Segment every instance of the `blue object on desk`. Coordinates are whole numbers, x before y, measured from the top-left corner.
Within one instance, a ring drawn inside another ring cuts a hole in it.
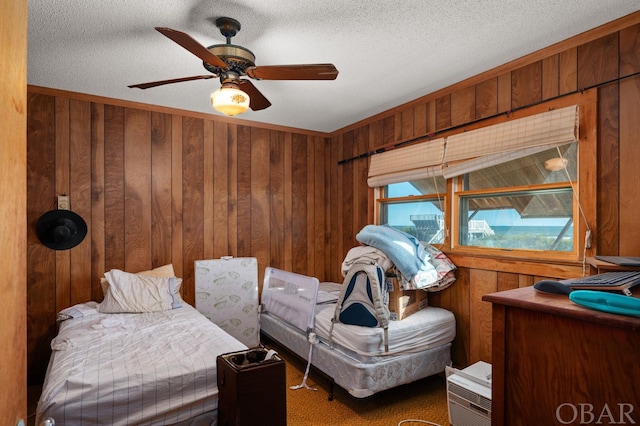
[[[640,317],[640,298],[607,292],[591,290],[574,290],[569,295],[569,299],[575,303],[593,309],[610,313],[633,316]]]

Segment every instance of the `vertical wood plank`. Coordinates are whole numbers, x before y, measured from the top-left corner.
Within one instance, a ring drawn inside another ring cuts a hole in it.
[[[503,291],[518,288],[519,286],[519,281],[520,275],[518,274],[512,273],[498,272],[497,279],[497,291]]]
[[[315,267],[315,253],[314,246],[316,242],[314,233],[315,227],[315,217],[314,206],[315,192],[314,179],[315,173],[314,142],[313,137],[307,135],[306,140],[307,149],[306,150],[306,175],[305,179],[306,183],[306,202],[307,206],[306,223],[306,239],[307,245],[306,249],[307,255],[306,263],[304,271],[306,275],[313,276]]]
[[[497,112],[504,112],[508,111],[512,109],[512,104],[511,100],[512,92],[511,73],[507,72],[502,74],[498,76],[498,82],[497,80],[498,89]]]
[[[183,209],[183,295],[186,303],[195,303],[194,261],[204,258],[204,239],[203,232],[204,199],[203,190],[204,164],[202,160],[204,149],[203,145],[204,135],[204,120],[186,117],[183,120],[182,139],[182,153],[183,167],[182,173]]]
[[[70,195],[70,115],[69,98],[64,98],[56,97],[54,101],[55,103],[55,113],[54,117],[55,123],[55,175],[56,187],[54,197],[61,195]],[[55,251],[55,270],[56,312],[71,305],[72,298],[71,291],[71,251]],[[53,197],[54,209],[57,209],[57,200]],[[73,204],[69,207],[73,210],[74,206]]]
[[[292,246],[293,250],[292,267],[292,271],[298,273],[305,273],[307,262],[307,228],[306,224],[307,220],[307,195],[306,191],[307,179],[307,151],[306,138],[299,134],[292,134],[292,226]]]
[[[491,358],[492,314],[491,307],[491,303],[482,301],[483,295],[497,291],[497,272],[477,269],[470,270],[470,322],[473,326],[470,338],[470,345],[471,363],[481,360],[491,363]]]
[[[427,117],[427,103],[420,103],[414,107],[414,129],[413,133],[414,137],[422,136],[427,134],[428,130]]]
[[[542,66],[541,61],[539,61],[520,68],[513,71],[511,75],[511,106],[513,109],[533,104],[542,100]]]
[[[203,259],[210,259],[215,258],[214,243],[217,229],[214,225],[216,217],[216,213],[214,193],[215,188],[214,181],[215,158],[214,157],[214,123],[210,120],[203,120],[203,127],[203,190]],[[224,232],[226,226],[219,230]]]
[[[227,252],[234,257],[238,257],[238,234],[239,230],[238,225],[238,171],[240,164],[238,153],[238,127],[234,124],[227,124],[228,176],[228,247]]]
[[[72,264],[70,280],[71,288],[71,299],[68,306],[91,300],[91,219],[91,162],[87,160],[91,158],[91,104],[87,101],[70,100],[70,117],[69,148],[70,182],[69,191],[72,209],[84,219],[88,228],[87,237],[79,244],[70,250]]]
[[[556,97],[559,93],[559,55],[553,55],[542,60],[542,99],[544,100]]]
[[[151,239],[151,267],[155,268],[170,263],[172,258],[172,173],[166,171],[172,171],[172,115],[153,112],[151,116]]]
[[[337,188],[335,205],[336,207],[336,214],[332,223],[339,223],[344,224],[344,219],[345,215],[344,208],[344,204],[343,200],[346,195],[345,184],[345,176],[346,164],[340,164],[337,170]],[[333,157],[338,159],[339,161],[344,158],[344,134],[341,134],[334,139],[334,148],[336,152]],[[344,247],[345,226],[337,226],[337,251],[339,255],[346,254]]]
[[[27,241],[26,237],[27,221],[27,129],[28,102],[25,85],[27,78],[27,0],[0,0],[0,9],[2,13],[0,28],[0,61],[3,65],[1,72],[0,91],[2,99],[0,103],[0,133],[2,137],[0,141],[0,181],[2,185],[2,203],[0,207],[0,241],[0,266],[7,279],[2,285],[0,321],[0,341],[5,342],[0,349],[0,382],[5,383],[4,397],[0,400],[0,412],[7,424],[16,424],[18,419],[30,420],[27,403],[27,335]]]
[[[603,82],[611,80],[617,77],[619,68],[618,58],[619,52],[618,37],[618,33],[614,33],[585,44],[578,47],[577,54],[577,71],[578,89],[588,88]]]
[[[401,115],[401,133],[400,140],[407,140],[411,139],[415,136],[414,131],[414,109],[410,108],[402,111],[400,115]]]
[[[313,185],[314,198],[313,202],[314,224],[314,229],[312,239],[313,243],[312,248],[314,252],[314,268],[311,274],[316,277],[324,277],[324,256],[327,239],[325,232],[326,208],[325,197],[326,199],[325,168],[324,153],[325,151],[324,138],[318,137],[313,137],[313,150],[314,162]]]
[[[237,140],[236,159],[238,164],[237,169],[237,183],[236,187],[237,193],[237,257],[243,257],[251,256],[251,200],[250,196],[251,192],[251,169],[252,165],[251,146],[251,128],[246,126],[238,126],[237,131]]]
[[[171,225],[171,258],[176,276],[180,277],[184,277],[183,261],[183,249],[184,245],[183,240],[183,205],[182,176],[183,150],[182,146],[183,122],[182,117],[178,115],[172,115],[171,118]],[[184,281],[181,287],[181,292],[184,298],[185,290]]]
[[[342,212],[339,219],[341,221],[342,239],[341,238],[342,251],[341,256],[345,256],[348,250],[354,246],[355,236],[356,231],[354,227],[354,184],[354,162],[348,162],[341,167],[342,175],[342,181],[339,186],[342,188],[340,199],[340,205]],[[343,158],[349,158],[353,153],[354,136],[353,132],[349,132],[344,135],[342,140]]]
[[[283,148],[284,146],[284,133],[277,131],[271,131],[269,139],[270,145],[270,150],[269,161],[270,165],[269,174],[269,208],[270,226],[269,239],[270,249],[269,253],[270,257],[268,264],[265,266],[272,266],[277,268],[284,269],[284,260],[282,256],[284,252],[285,236],[285,203],[284,188],[285,176]]]
[[[471,321],[471,296],[470,287],[471,285],[470,268],[458,268],[456,271],[456,282],[446,290],[450,295],[448,298],[450,302],[449,308],[454,314],[456,318],[456,337],[452,345],[452,359],[455,365],[463,367],[471,364],[471,352],[470,341],[472,332]]]
[[[105,158],[109,160],[105,162],[105,239],[108,243],[105,247],[105,272],[115,268],[125,269],[125,244],[124,233],[125,229],[124,190],[124,108],[105,105]]]
[[[398,112],[398,113],[394,114],[393,119],[394,117],[394,125],[393,127],[394,131],[393,138],[393,142],[397,142],[402,140],[403,125],[402,114]],[[354,153],[352,153],[352,157]]]
[[[393,116],[388,116],[382,119],[383,133],[383,145],[390,145],[396,142],[395,135],[395,127],[396,129],[395,121]],[[340,158],[349,158],[343,156]]]
[[[336,233],[333,229],[335,223],[333,211],[334,207],[333,201],[334,201],[336,194],[333,184],[334,180],[334,167],[332,159],[332,138],[323,138],[324,172],[324,182],[325,188],[324,213],[325,217],[324,224],[325,228],[324,231],[325,239],[323,260],[324,258],[324,270],[321,276],[323,280],[330,281],[334,281],[333,274],[334,264],[332,260],[335,255],[333,253],[335,245],[335,237]],[[339,265],[336,261],[335,265]]]
[[[498,78],[493,78],[480,83],[475,86],[475,117],[479,119],[497,114],[498,110]]]
[[[104,228],[105,218],[105,125],[104,104],[92,103],[91,108],[91,193],[91,233],[89,237],[91,241],[91,299],[100,302],[103,298],[100,281],[105,271],[105,248],[106,244]]]
[[[530,275],[522,275],[521,273],[518,277],[518,288],[523,287],[531,286],[536,282],[539,280],[535,279],[534,278],[534,277]]]
[[[258,262],[259,284],[261,289],[264,273],[264,269],[268,264],[270,260],[270,244],[269,240],[270,218],[269,197],[268,193],[269,189],[270,146],[269,131],[265,129],[253,128],[251,134],[251,221],[252,225],[251,230],[251,256],[256,257]]]
[[[449,127],[452,125],[451,112],[451,95],[445,95],[436,99],[436,126],[435,130],[440,131]]]
[[[578,86],[577,75],[577,48],[572,48],[559,53],[559,94],[567,94],[576,91]]]
[[[55,253],[40,243],[35,232],[36,223],[42,214],[54,208],[53,201],[56,189],[55,174],[55,99],[49,96],[39,95],[28,95],[27,140],[27,239],[27,330],[28,340],[27,344],[28,384],[42,383],[48,359],[51,352],[50,343],[56,332],[55,322],[56,314],[56,288],[55,273],[51,273],[55,267]]]
[[[125,249],[126,253],[125,262],[125,269],[131,273],[151,269],[151,216],[150,212],[151,198],[151,116],[150,112],[130,108],[126,108],[124,112],[124,159],[124,225]]]
[[[640,23],[620,31],[620,77],[628,76],[640,72]]]
[[[283,176],[282,180],[283,190],[283,211],[284,217],[283,230],[284,234],[283,247],[283,266],[285,270],[293,270],[293,218],[296,213],[293,209],[293,171],[292,134],[289,132],[285,132],[283,140]]]
[[[620,179],[619,115],[619,84],[614,84],[598,89],[598,129],[599,137],[597,155],[597,169],[599,188],[597,192],[598,218],[598,231],[596,240],[597,252],[601,254],[614,255],[619,255],[619,242],[622,237],[620,233],[619,211],[620,207],[619,191]]]
[[[213,162],[211,169],[212,174],[211,199],[206,201],[205,205],[212,204],[212,253],[208,256],[212,258],[219,258],[223,256],[233,255],[230,250],[231,227],[229,218],[230,214],[229,208],[231,200],[230,191],[231,174],[230,167],[230,153],[229,148],[230,144],[227,123],[213,122],[213,135],[211,143],[212,148]]]
[[[354,177],[353,198],[353,227],[354,236],[366,224],[368,216],[368,186],[366,185],[367,177],[368,158],[359,158],[353,162]],[[353,141],[353,153],[366,151],[367,147],[366,137],[368,134],[368,127],[359,127],[353,131],[354,140]]]
[[[341,202],[339,196],[341,193],[339,182],[342,167],[337,166],[341,148],[339,145],[340,138],[334,137],[328,143],[329,148],[328,155],[329,166],[327,170],[327,178],[329,182],[330,193],[329,194],[329,210],[328,233],[331,237],[328,247],[328,263],[325,264],[328,272],[329,272],[325,279],[333,281],[342,282],[342,277],[338,272],[340,268],[338,260],[342,253],[342,248],[340,244],[342,240],[341,235],[342,225],[341,216],[339,215]]]
[[[436,131],[437,120],[436,117],[436,103],[435,101],[431,101],[427,103],[427,133],[430,134]]]
[[[475,120],[475,86],[471,86],[464,89],[458,90],[451,94],[451,125],[455,126],[461,124],[468,123]]]
[[[638,143],[638,134],[640,134],[640,84],[640,77],[636,76],[620,81],[620,185],[620,231],[625,233],[620,239],[619,254],[624,255],[636,254],[640,253],[640,228],[638,224],[638,207],[640,203],[640,193],[637,189],[640,178],[640,169],[637,164],[640,154],[640,143]]]

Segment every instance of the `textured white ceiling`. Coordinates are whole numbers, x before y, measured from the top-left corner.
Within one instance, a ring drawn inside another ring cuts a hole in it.
[[[233,17],[241,22],[242,28],[232,42],[250,49],[256,56],[256,66],[316,63],[333,63],[340,71],[335,81],[253,81],[254,85],[273,103],[269,109],[241,114],[241,119],[312,130],[330,132],[427,94],[640,9],[640,0],[227,0],[28,0],[28,84],[214,114],[208,99],[210,92],[220,86],[217,79],[190,81],[143,90],[126,87],[132,84],[207,74],[200,59],[156,31],[154,26],[167,27],[187,33],[204,46],[226,42],[213,22],[219,16]]]

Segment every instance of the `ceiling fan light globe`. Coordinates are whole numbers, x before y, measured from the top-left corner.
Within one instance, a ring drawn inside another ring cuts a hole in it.
[[[217,111],[228,116],[235,116],[244,113],[249,108],[250,98],[248,94],[241,90],[234,87],[224,87],[224,86],[211,93],[211,103],[213,108]]]

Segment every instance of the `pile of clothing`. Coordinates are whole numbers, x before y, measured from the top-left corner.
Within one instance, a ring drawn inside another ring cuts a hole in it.
[[[355,237],[362,245],[350,249],[345,258],[342,265],[342,275],[346,276],[351,267],[358,263],[374,263],[378,265],[384,270],[395,275],[399,282],[401,289],[406,290],[420,289],[428,291],[439,291],[451,285],[455,280],[455,266],[447,256],[435,247],[421,242],[411,235],[396,229],[388,225],[366,225]]]

